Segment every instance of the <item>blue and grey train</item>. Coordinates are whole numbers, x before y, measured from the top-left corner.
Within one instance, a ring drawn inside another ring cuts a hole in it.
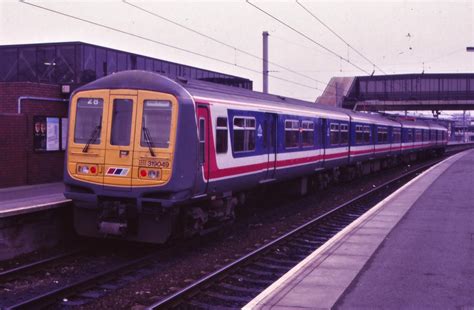
[[[419,121],[397,121],[376,115],[355,112],[309,102],[199,81],[179,79],[174,80],[155,73],[142,71],[125,71],[101,78],[76,90],[71,96],[69,131],[64,180],[66,187],[65,196],[74,201],[74,226],[79,235],[95,237],[106,236],[153,243],[162,243],[180,232],[194,233],[204,230],[209,224],[233,219],[235,206],[243,202],[248,192],[275,183],[292,180],[303,195],[316,180],[319,184],[342,173],[357,175],[375,165],[382,166],[423,153],[444,151],[447,143],[447,129],[433,122]]]

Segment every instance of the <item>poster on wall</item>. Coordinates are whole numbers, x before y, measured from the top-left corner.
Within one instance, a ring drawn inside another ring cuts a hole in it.
[[[51,117],[47,117],[46,120],[46,150],[49,151],[58,151],[60,148],[59,141],[60,137],[59,128],[59,118]]]
[[[33,135],[34,135],[33,139],[34,149],[36,151],[45,151],[46,149],[46,134],[47,130],[46,121],[46,117],[39,116],[35,116],[34,119],[34,131]]]
[[[62,141],[61,145],[61,149],[64,150],[66,149],[67,134],[68,128],[68,118],[61,118],[61,143]]]

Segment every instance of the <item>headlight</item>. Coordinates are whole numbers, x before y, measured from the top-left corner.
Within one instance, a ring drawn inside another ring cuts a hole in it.
[[[89,173],[89,167],[87,166],[78,166],[78,172],[81,173],[85,174]]]
[[[157,171],[153,170],[151,170],[149,171],[148,172],[149,179],[150,178],[154,179],[157,178],[158,174]]]

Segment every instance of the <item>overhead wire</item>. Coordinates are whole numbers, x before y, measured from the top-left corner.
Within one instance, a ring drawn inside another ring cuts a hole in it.
[[[306,7],[298,0],[295,0],[298,5],[302,8],[315,19],[322,25],[338,38],[343,42],[351,49],[368,62],[375,68],[376,68],[381,72],[385,74],[387,74],[386,72],[377,65],[358,50],[349,43],[341,36],[338,34],[330,27],[319,18],[311,11]]]
[[[135,8],[148,14],[182,28],[187,30],[195,34],[199,35],[219,44],[223,45],[233,50],[254,58],[261,60],[263,60],[263,58],[259,56],[232,45],[224,42],[211,36],[187,26],[179,23],[169,18],[165,17],[136,4],[130,2],[126,0],[122,0],[122,2]],[[301,73],[279,64],[268,60],[268,63],[274,66],[285,70],[292,73],[322,84],[327,86],[327,83],[314,78],[308,75]]]
[[[326,51],[344,61],[368,75],[372,75],[370,73],[364,69],[343,56],[334,51],[317,41],[313,39],[309,36],[293,27],[292,26],[273,15],[256,5],[252,3],[248,0],[246,0],[247,3],[261,12],[293,31],[297,33],[301,36],[305,38]]]
[[[116,28],[103,24],[69,14],[49,8],[34,4],[25,0],[19,0],[19,2],[40,9],[63,16],[99,27],[130,36],[150,42],[171,48],[177,50],[222,63],[233,66],[238,67],[245,70],[256,73],[260,74],[263,72],[244,66],[240,65],[221,59],[210,56],[196,52],[177,46],[166,43],[153,39],[140,35]],[[324,92],[324,90],[316,86],[312,86],[275,76],[269,75],[270,77],[296,85],[307,88],[319,90]]]

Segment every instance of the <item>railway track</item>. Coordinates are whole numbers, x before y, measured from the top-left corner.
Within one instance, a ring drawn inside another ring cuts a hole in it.
[[[38,309],[54,305],[61,307],[84,305],[114,290],[124,286],[130,282],[140,278],[147,273],[147,265],[155,262],[162,251],[138,250],[136,254],[114,254],[107,258],[107,250],[100,259],[102,264],[95,265],[98,255],[92,252],[96,250],[78,249],[67,252],[2,272],[0,279],[3,284],[6,280],[24,283],[40,282],[45,274],[59,273],[61,269],[73,265],[73,261],[83,261],[93,267],[79,276],[74,275],[69,279],[63,275],[58,277],[58,280],[51,281],[46,285],[35,287],[30,287],[28,291],[22,290],[18,292],[4,284],[2,288],[8,290],[10,298],[1,298],[0,309]],[[26,285],[18,285],[22,288]]]
[[[308,255],[398,187],[419,172],[440,161],[440,159],[421,166],[373,189],[367,193],[361,195],[316,218],[196,282],[182,290],[150,306],[151,309],[164,308],[240,308]],[[104,268],[100,271],[40,293],[23,296],[16,302],[0,306],[9,309],[24,309],[49,307],[53,305],[58,308],[86,304],[143,277],[160,271],[163,256],[169,258],[176,249],[167,250],[139,256]],[[55,257],[40,262],[5,271],[0,278],[9,278],[39,268],[45,264],[54,263]],[[459,150],[449,149],[453,153]],[[184,250],[179,251],[182,255]]]
[[[179,291],[149,306],[149,309],[166,309],[170,308],[183,309],[191,308],[196,309],[237,309],[241,308],[261,292],[311,253],[321,246],[333,236],[362,215],[384,198],[424,170],[441,161],[440,159],[423,165],[413,170],[395,178],[340,205],[334,209],[322,215],[315,218],[244,256],[199,280]]]
[[[7,269],[0,272],[0,281],[3,281],[7,279],[13,279],[11,278],[21,277],[22,275],[35,272],[42,267],[48,264],[53,264],[57,261],[60,261],[65,258],[79,253],[85,250],[81,248],[79,249],[75,249],[68,251],[52,256],[39,260],[28,263],[12,268]]]

